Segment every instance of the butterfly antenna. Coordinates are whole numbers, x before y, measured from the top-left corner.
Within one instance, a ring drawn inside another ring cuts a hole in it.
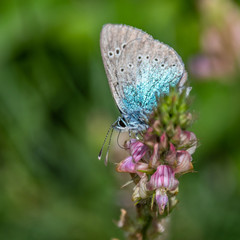
[[[107,165],[108,161],[109,150],[110,148],[111,140],[114,128],[112,126],[111,131],[111,132],[109,140],[106,154],[105,161],[105,165]]]
[[[101,160],[103,149],[106,142],[108,136],[111,130],[113,130],[113,126],[112,124],[110,128],[109,128],[105,138],[101,149],[98,156],[98,159]]]

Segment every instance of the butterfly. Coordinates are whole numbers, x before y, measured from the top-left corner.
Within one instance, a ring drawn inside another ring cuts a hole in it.
[[[100,43],[101,53],[110,88],[114,99],[121,115],[112,125],[107,134],[107,138],[110,129],[116,129],[120,131],[127,131],[137,133],[144,131],[148,128],[148,116],[157,105],[158,99],[161,96],[169,93],[170,87],[177,87],[182,88],[187,78],[187,74],[180,56],[176,52],[176,51],[167,45],[156,40],[150,35],[139,29],[130,26],[117,24],[105,24],[102,29],[100,39]]]

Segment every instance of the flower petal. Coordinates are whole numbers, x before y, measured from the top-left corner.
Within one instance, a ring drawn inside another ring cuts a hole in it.
[[[154,144],[153,153],[150,159],[149,165],[154,168],[155,166],[156,168],[158,160],[158,156],[159,144],[157,143]]]
[[[176,157],[176,151],[174,146],[170,141],[170,148],[168,153],[167,153],[165,161],[169,164],[172,165],[175,163]]]
[[[164,212],[165,208],[168,203],[168,197],[165,190],[160,188],[161,189],[157,189],[156,192],[156,200],[159,210],[160,215],[162,215]]]
[[[169,190],[173,190],[177,187],[179,183],[177,179],[175,179],[174,174],[174,173],[171,167],[166,165],[160,165],[157,169],[155,173],[152,175],[148,184],[148,188],[149,190],[153,190],[158,188],[163,187]]]
[[[181,173],[186,172],[194,168],[193,167],[193,166],[191,162],[192,160],[192,158],[188,151],[180,150],[182,151],[177,151],[177,166],[174,171],[174,173]]]
[[[137,162],[145,155],[147,150],[148,150],[148,147],[146,145],[139,141],[134,141],[136,142],[131,143],[130,148],[130,152],[132,156],[135,161],[136,162]]]
[[[168,145],[168,141],[166,133],[165,132],[161,135],[160,140],[160,149],[163,150],[167,149]]]
[[[144,174],[145,173],[140,171],[142,170],[144,171],[145,170],[149,170],[149,165],[147,163],[139,162],[135,164],[135,171],[141,178]]]
[[[116,171],[121,172],[136,173],[135,168],[136,163],[133,162],[133,160],[132,156],[130,156],[128,157],[119,163],[118,164],[116,168]]]
[[[137,185],[134,187],[134,191],[132,196],[132,200],[134,201],[138,201],[138,200],[147,198],[149,196],[149,192],[146,186],[146,184],[148,180],[147,175],[144,173],[141,178]]]
[[[192,132],[186,131],[182,131],[180,135],[180,142],[179,146],[184,148],[185,149],[191,154],[193,154],[195,152],[197,145],[197,139],[194,133]]]
[[[196,135],[192,132],[190,132],[190,148],[187,149],[188,152],[192,155],[195,151],[197,147],[197,140]]]

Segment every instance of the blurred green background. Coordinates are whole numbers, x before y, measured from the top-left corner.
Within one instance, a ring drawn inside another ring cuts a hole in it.
[[[193,89],[191,93],[193,100],[192,110],[196,116],[196,120],[191,130],[195,132],[201,144],[193,156],[196,172],[184,175],[180,180],[179,205],[171,215],[170,239],[200,240],[211,240],[240,239],[240,147],[240,47],[240,1],[216,0],[173,0],[169,1],[161,0],[145,1],[141,0],[117,1],[105,0],[101,1],[59,0],[1,0],[0,5],[0,239],[15,240],[71,240],[125,238],[112,221],[118,219],[120,213],[122,192],[118,174],[114,172],[114,164],[105,167],[102,161],[96,159],[108,128],[119,114],[111,96],[101,58],[99,44],[99,36],[102,26],[106,23],[122,23],[143,29],[157,39],[172,46],[182,58],[186,66]],[[110,156],[111,161],[116,161],[116,141],[114,136]],[[130,194],[127,199],[131,207]]]

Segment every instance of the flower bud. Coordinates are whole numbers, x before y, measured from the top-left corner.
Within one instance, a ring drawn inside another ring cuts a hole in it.
[[[156,143],[154,145],[153,153],[150,159],[149,166],[154,168],[157,167],[157,164],[159,156],[158,157],[159,152],[158,154],[159,145],[160,144]]]
[[[146,131],[146,133],[144,135],[144,140],[145,144],[146,144],[151,147],[153,146],[153,142],[155,141],[156,136],[153,134],[154,130],[152,127],[149,127]]]
[[[166,162],[170,165],[174,165],[176,158],[176,151],[174,146],[170,141],[170,147],[165,159]]]
[[[197,139],[194,133],[192,132],[186,131],[182,131],[180,135],[180,147],[184,147],[186,148],[190,146],[190,148],[193,144],[196,149],[196,147]]]
[[[174,135],[171,139],[172,142],[176,145],[178,145],[180,142],[180,136],[182,131],[180,127],[178,125],[175,130],[175,134]]]
[[[167,149],[168,145],[168,141],[166,133],[165,132],[161,135],[160,140],[160,150],[163,151]]]
[[[192,158],[188,151],[180,150],[182,151],[177,151],[177,166],[174,171],[174,173],[183,173],[189,171],[193,169],[193,167],[192,162],[191,164]]]
[[[177,127],[175,131],[175,134],[171,140],[174,144],[178,145],[180,148],[184,148],[185,149],[191,154],[193,154],[195,152],[197,145],[197,139],[194,133],[189,131],[182,131],[180,127]]]
[[[181,147],[188,145],[190,140],[191,132],[187,131],[181,131],[180,138],[180,143],[179,143]]]
[[[161,123],[159,119],[157,121],[156,119],[152,125],[154,130],[154,131],[158,133],[159,135],[161,131]]]
[[[179,119],[180,121],[180,126],[185,129],[186,128],[191,124],[192,120],[192,114],[190,113],[185,113],[187,114],[180,115]]]
[[[173,136],[175,131],[174,125],[173,122],[169,122],[168,127],[167,125],[166,131],[168,134],[168,136]]]
[[[194,153],[197,147],[197,140],[196,135],[192,132],[190,132],[190,141],[188,142],[190,142],[189,146],[191,146],[186,150],[192,155]]]
[[[133,189],[132,200],[133,202],[137,202],[137,201],[141,200],[140,194],[139,191],[140,188],[139,185],[135,185],[135,187]]]

